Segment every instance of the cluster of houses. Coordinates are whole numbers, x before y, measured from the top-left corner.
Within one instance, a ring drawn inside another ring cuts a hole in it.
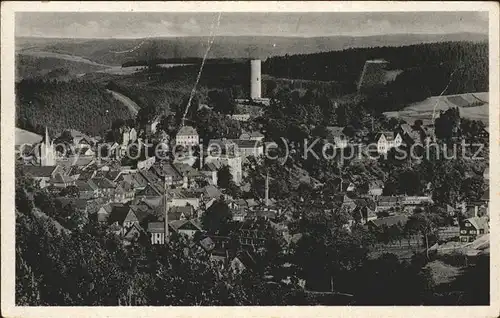
[[[367,144],[372,144],[376,145],[376,151],[380,154],[385,154],[393,148],[397,148],[406,145],[411,146],[416,144],[423,146],[435,141],[434,129],[430,127],[412,126],[406,123],[398,125],[393,131],[382,131],[370,133],[365,130],[349,131],[348,127],[334,126],[326,126],[327,134],[326,139],[338,148],[346,148],[350,143],[358,145]]]
[[[87,212],[99,222],[121,237],[127,244],[145,238],[152,244],[164,244],[172,233],[182,234],[196,239],[198,245],[216,258],[223,257],[231,243],[231,237],[218,235],[204,236],[200,220],[202,215],[216,200],[223,199],[227,202],[232,214],[232,221],[239,222],[236,238],[240,246],[248,250],[247,254],[265,244],[270,229],[278,233],[287,244],[296,243],[301,237],[300,233],[289,234],[287,224],[292,218],[288,212],[277,207],[275,201],[269,198],[267,187],[265,200],[245,199],[234,199],[223,194],[218,187],[218,172],[223,166],[228,166],[236,184],[241,184],[243,162],[250,156],[260,157],[265,151],[264,136],[259,132],[243,132],[238,139],[211,139],[199,160],[199,167],[195,166],[194,161],[170,160],[158,160],[152,157],[139,161],[136,167],[123,166],[118,159],[96,160],[96,145],[101,141],[71,129],[65,136],[71,138],[71,153],[61,157],[47,133],[38,146],[41,155],[38,161],[23,160],[23,172],[38,181],[41,187],[61,196],[62,190],[71,188],[74,198],[66,194],[58,199],[65,204],[74,200],[73,206]],[[430,196],[383,196],[383,183],[379,180],[370,180],[367,195],[356,195],[354,183],[346,179],[341,181],[339,194],[334,198],[351,216],[350,224],[360,223],[374,230],[399,224],[404,224],[416,209],[433,203]],[[402,124],[393,132],[381,132],[371,136],[346,134],[346,129],[341,127],[327,127],[329,139],[341,148],[354,140],[375,140],[379,154],[406,143],[425,143],[433,139],[432,134],[421,129]],[[488,232],[489,199],[486,194],[479,202],[471,202],[455,207],[446,207],[451,217],[458,214],[467,216],[460,224],[460,241],[469,242]],[[202,146],[196,129],[183,125],[175,138],[175,145],[186,147]],[[122,143],[114,145],[114,149],[120,149],[132,142],[140,141],[134,128],[124,128],[120,130]],[[90,202],[98,202],[98,208],[91,211],[86,208]],[[240,255],[237,263],[249,258]]]

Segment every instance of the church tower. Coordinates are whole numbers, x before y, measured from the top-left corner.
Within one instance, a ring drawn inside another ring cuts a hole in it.
[[[52,141],[51,141],[49,136],[47,127],[46,126],[45,133],[45,137],[44,141],[41,145],[40,154],[40,165],[43,166],[53,166],[55,165],[55,161],[54,146]]]

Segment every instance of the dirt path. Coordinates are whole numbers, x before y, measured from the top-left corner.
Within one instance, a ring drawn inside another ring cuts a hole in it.
[[[137,114],[140,108],[136,103],[126,96],[118,92],[107,89],[107,91],[111,93],[115,99],[116,99],[121,102],[126,106],[127,106],[131,114],[135,117]]]

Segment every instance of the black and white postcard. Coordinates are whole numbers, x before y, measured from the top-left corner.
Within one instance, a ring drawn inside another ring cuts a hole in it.
[[[2,166],[2,317],[101,317],[228,316],[320,317],[347,316],[498,317],[498,245],[499,211],[499,157],[498,4],[491,2],[248,2],[213,2],[8,2],[2,4]]]

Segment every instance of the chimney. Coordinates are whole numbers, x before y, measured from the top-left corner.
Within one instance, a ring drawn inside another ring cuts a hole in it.
[[[478,211],[479,207],[477,205],[475,206],[474,207],[474,216],[477,217],[478,217]]]
[[[268,206],[269,206],[269,173],[268,171],[266,175],[265,188],[265,205]]]
[[[169,211],[168,204],[167,192],[168,186],[165,178],[164,185],[164,196],[163,201],[164,199],[164,242],[166,245],[169,241],[169,234],[168,209]]]

